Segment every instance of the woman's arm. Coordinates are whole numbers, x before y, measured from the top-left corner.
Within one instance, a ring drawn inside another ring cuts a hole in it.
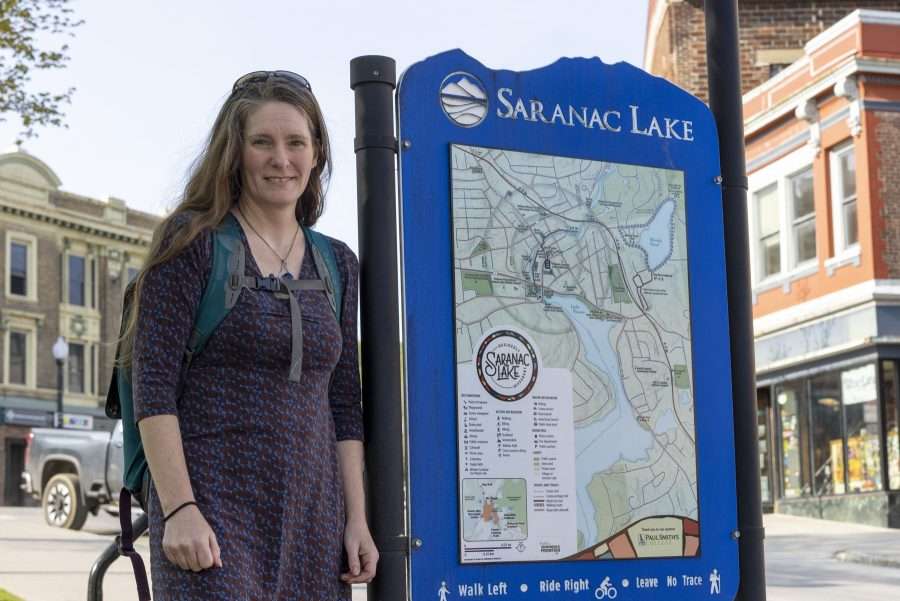
[[[365,509],[365,498],[363,476],[364,455],[362,442],[357,440],[344,440],[337,443],[337,453],[345,500],[346,522],[344,536],[345,549],[348,557],[349,571],[341,576],[342,580],[349,583],[369,583],[374,577],[379,556],[367,524]]]
[[[166,516],[184,503],[195,501],[185,461],[178,419],[175,415],[156,415],[141,420],[138,424],[146,456],[163,515]],[[181,509],[165,522],[162,546],[166,557],[181,568],[195,571],[222,566],[219,547],[214,533],[196,505],[191,505]]]

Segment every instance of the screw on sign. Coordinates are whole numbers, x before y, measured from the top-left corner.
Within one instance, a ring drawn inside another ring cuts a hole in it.
[[[609,577],[606,577],[595,591],[595,598],[599,600],[606,599],[615,599],[618,593],[617,589],[611,584]]]

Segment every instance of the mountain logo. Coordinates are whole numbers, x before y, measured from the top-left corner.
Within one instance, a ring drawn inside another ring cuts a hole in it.
[[[446,76],[440,85],[440,100],[443,111],[449,119],[459,126],[468,128],[479,125],[487,116],[488,108],[488,99],[485,88],[478,78],[466,72],[458,71]]]

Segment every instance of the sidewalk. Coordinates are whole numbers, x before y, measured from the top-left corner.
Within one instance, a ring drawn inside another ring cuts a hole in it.
[[[816,554],[826,553],[830,557],[840,561],[900,569],[900,529],[888,529],[848,523],[777,514],[767,514],[764,518],[767,541],[790,545],[793,539],[802,547],[810,542],[813,536]],[[803,553],[803,548],[797,547],[797,553]]]

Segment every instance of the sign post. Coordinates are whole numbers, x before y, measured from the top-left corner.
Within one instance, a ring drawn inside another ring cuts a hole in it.
[[[705,3],[710,105],[719,131],[723,186],[723,202],[728,280],[729,325],[731,336],[735,446],[736,463],[741,467],[737,479],[741,581],[739,597],[742,601],[764,601],[766,597],[759,459],[754,374],[753,336],[748,235],[747,196],[748,184],[746,175],[742,110],[737,0],[719,0]]]
[[[712,113],[702,102],[667,82],[623,63],[608,66],[597,59],[562,59],[545,68],[521,73],[490,69],[460,51],[449,51],[413,65],[403,75],[398,91],[409,463],[410,598],[452,601],[459,598],[733,599],[740,583],[729,320],[718,138]]]
[[[396,143],[394,132],[394,115],[395,61],[388,57],[371,55],[354,58],[350,66],[350,85],[354,92],[356,109],[354,150],[356,154],[360,253],[360,302],[362,346],[361,358],[365,419],[369,522],[380,556],[377,579],[369,586],[370,599],[407,599],[407,563],[409,546],[404,515],[404,453],[399,309],[395,179]]]

